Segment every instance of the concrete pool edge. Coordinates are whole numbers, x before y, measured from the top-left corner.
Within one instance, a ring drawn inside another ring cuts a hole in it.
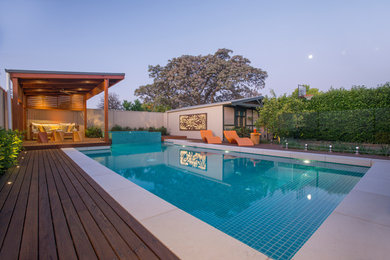
[[[269,150],[265,149],[233,146],[212,145],[185,141],[181,140],[168,140],[165,142],[180,145],[248,153],[309,160],[313,160],[371,167],[352,190],[343,200],[295,255],[292,259],[386,259],[390,253],[390,247],[387,245],[390,240],[390,213],[388,205],[390,205],[390,161],[367,158],[358,158],[345,156],[307,153],[303,153],[292,151]]]
[[[267,256],[191,215],[149,192],[116,173],[74,148],[61,148],[64,152],[90,176],[111,196],[158,239],[181,259],[269,259]],[[96,148],[92,147],[89,149],[93,150]]]
[[[186,145],[194,147],[213,149],[230,151],[248,153],[265,155],[270,156],[284,157],[288,158],[297,159],[303,159],[334,163],[350,164],[351,165],[371,167],[373,163],[378,161],[389,162],[388,160],[374,159],[370,158],[345,156],[328,154],[319,154],[315,153],[301,152],[290,150],[274,150],[268,149],[247,147],[231,146],[214,144],[210,144],[187,141],[188,140],[180,140],[170,139],[165,141],[165,143],[168,143],[180,145]]]

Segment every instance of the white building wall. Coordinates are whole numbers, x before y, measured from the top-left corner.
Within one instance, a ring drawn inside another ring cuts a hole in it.
[[[179,116],[182,115],[194,114],[205,113],[207,114],[207,128],[213,131],[213,134],[222,138],[223,136],[223,105],[215,105],[217,106],[212,106],[201,108],[188,109],[184,110],[167,112],[167,126],[168,132],[172,135],[186,136],[187,138],[196,139],[201,139],[200,132],[198,131],[181,131],[179,128]]]

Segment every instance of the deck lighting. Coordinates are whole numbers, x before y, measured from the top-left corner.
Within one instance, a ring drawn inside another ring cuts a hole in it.
[[[312,197],[311,194],[308,194],[307,197],[308,200],[311,200]]]
[[[308,144],[305,144],[305,149],[303,150],[307,151],[308,147]]]
[[[21,166],[18,166],[20,165],[16,166],[18,168]]]
[[[331,154],[332,150],[332,145],[329,145],[329,151]]]
[[[229,153],[229,151],[227,150],[225,150],[225,153]]]
[[[310,162],[310,160],[304,160],[303,162],[307,164],[311,163]]]
[[[288,143],[286,141],[286,149],[288,149]]]
[[[13,183],[9,181],[9,182],[6,183],[9,185],[11,185]]]
[[[359,153],[359,147],[357,145],[355,153],[356,154],[358,155]]]
[[[184,145],[182,145],[182,147],[187,147]]]

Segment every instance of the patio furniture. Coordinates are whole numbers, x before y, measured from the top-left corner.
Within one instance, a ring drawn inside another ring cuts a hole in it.
[[[68,139],[72,139],[73,137],[73,132],[78,130],[79,126],[75,123],[40,123],[32,122],[30,125],[30,138],[33,140],[37,139],[39,131],[40,132],[46,132],[48,137],[53,137],[53,131],[57,130],[58,131],[62,131],[64,134],[64,138]]]
[[[83,139],[82,135],[80,131],[74,131],[73,134],[73,141],[75,142],[79,142],[83,141]]]
[[[48,143],[48,137],[46,132],[40,132],[38,133],[38,137],[37,141],[40,143]]]
[[[237,143],[239,147],[240,146],[254,146],[254,143],[248,138],[241,138],[237,135],[236,131],[224,131],[224,135],[230,144],[231,143]]]
[[[54,142],[63,142],[64,140],[64,133],[61,131],[56,130],[54,131],[53,132]]]
[[[211,130],[200,130],[201,137],[203,141],[208,143],[211,144],[221,144],[222,142],[220,137],[216,136],[214,136]]]

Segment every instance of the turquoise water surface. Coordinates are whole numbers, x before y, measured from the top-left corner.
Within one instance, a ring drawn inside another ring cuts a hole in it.
[[[84,151],[85,154],[145,189],[192,215],[274,259],[290,259],[296,253],[351,190],[369,168],[313,161],[239,153],[155,143],[146,145],[114,144],[110,150],[94,151]]]

